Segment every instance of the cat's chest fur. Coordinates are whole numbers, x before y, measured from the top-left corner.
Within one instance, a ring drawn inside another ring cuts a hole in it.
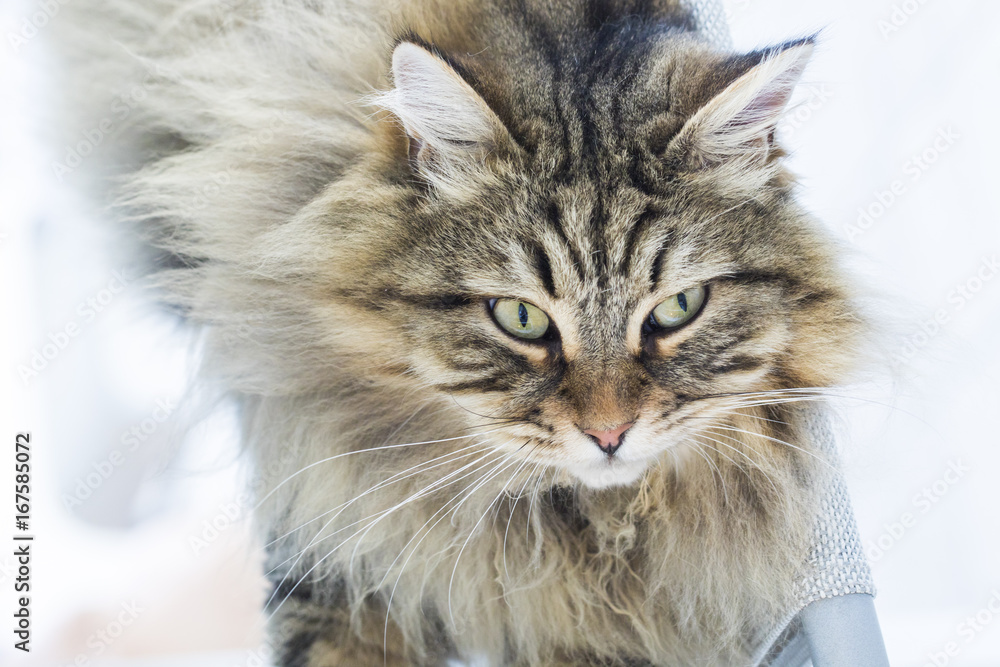
[[[327,539],[315,532],[310,541],[276,542],[270,558],[276,588],[269,607],[282,627],[297,637],[301,629],[329,623],[339,625],[352,616],[368,625],[370,650],[377,652],[379,638],[400,633],[410,648],[397,656],[401,663],[435,664],[445,655],[486,656],[491,664],[636,664],[682,664],[711,657],[724,665],[749,651],[753,632],[743,619],[765,620],[780,615],[802,562],[809,526],[788,508],[807,509],[816,502],[809,488],[808,463],[798,462],[799,473],[786,476],[779,467],[758,470],[776,484],[783,502],[759,497],[746,470],[693,470],[682,479],[676,470],[650,475],[640,488],[595,491],[557,484],[508,491],[509,484],[484,485],[451,515],[441,509],[455,507],[455,490],[410,501],[392,513],[391,521],[358,523],[365,511],[344,515],[326,527]],[[371,504],[375,515],[412,497],[404,491],[396,500],[384,497]],[[334,508],[344,504],[338,495],[324,504]],[[301,562],[293,557],[311,542]],[[333,662],[345,655],[330,649]]]

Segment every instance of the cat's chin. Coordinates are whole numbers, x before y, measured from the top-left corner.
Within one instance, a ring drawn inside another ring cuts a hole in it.
[[[575,465],[568,468],[569,473],[585,486],[594,489],[602,489],[614,487],[631,485],[638,481],[649,467],[651,462],[647,460],[643,461],[624,461],[620,459],[607,459],[597,462]]]

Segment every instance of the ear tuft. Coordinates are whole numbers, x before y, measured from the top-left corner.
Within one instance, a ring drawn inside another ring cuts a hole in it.
[[[760,62],[729,85],[690,118],[672,143],[686,151],[688,160],[696,166],[710,166],[738,158],[765,161],[769,155],[774,129],[785,109],[814,49],[812,39],[786,46],[767,53]]]
[[[500,120],[469,84],[444,60],[422,47],[410,42],[401,42],[392,54],[392,74],[395,87],[378,98],[378,103],[389,110],[400,120],[411,142],[410,155],[420,170],[437,172],[469,169],[487,154],[506,131]]]

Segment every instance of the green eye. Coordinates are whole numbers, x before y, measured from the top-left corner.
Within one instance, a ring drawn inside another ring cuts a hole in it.
[[[696,287],[677,294],[658,305],[651,314],[649,324],[654,328],[669,329],[678,327],[690,320],[701,308],[705,299],[706,291],[704,287]]]
[[[514,299],[497,299],[490,302],[495,320],[504,330],[520,338],[533,340],[538,339],[545,335],[549,328],[549,318],[542,310],[529,303]]]

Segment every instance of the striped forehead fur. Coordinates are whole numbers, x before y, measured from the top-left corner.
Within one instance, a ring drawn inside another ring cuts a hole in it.
[[[204,374],[240,404],[243,440],[265,491],[256,521],[269,542],[272,626],[283,667],[346,664],[434,664],[449,656],[484,656],[492,664],[730,664],[746,659],[756,634],[782,615],[803,563],[820,466],[805,441],[803,400],[849,376],[860,329],[832,245],[796,201],[773,128],[812,48],[810,39],[747,54],[721,54],[699,39],[689,14],[674,0],[388,0],[197,2],[78,0],[59,13],[61,22],[113,31],[122,48],[100,53],[102,39],[76,40],[98,71],[67,78],[89,104],[96,79],[111,94],[138,69],[146,97],[118,138],[140,137],[160,148],[126,180],[122,211],[155,246],[162,293],[205,333]],[[489,309],[496,298],[519,299],[544,309],[558,335],[535,345],[501,330]],[[579,472],[600,455],[582,429],[601,430],[635,420],[616,459],[636,467],[634,478],[584,479]],[[643,333],[656,305],[698,286],[707,294],[702,312],[670,336]],[[140,67],[120,54],[140,54]]]

